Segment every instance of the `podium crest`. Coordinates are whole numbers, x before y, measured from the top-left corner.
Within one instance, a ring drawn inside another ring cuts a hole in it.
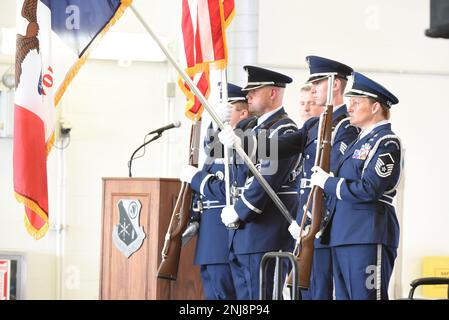
[[[119,223],[113,226],[112,238],[115,246],[128,258],[140,248],[146,236],[143,229],[139,224],[139,221],[141,209],[141,204],[139,200],[135,199],[120,199],[118,202]]]

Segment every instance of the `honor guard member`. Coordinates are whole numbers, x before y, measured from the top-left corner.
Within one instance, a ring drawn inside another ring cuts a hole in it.
[[[347,150],[334,170],[335,178],[319,168],[314,168],[310,184],[320,186],[331,198],[328,208],[331,213],[330,220],[323,232],[323,240],[331,245],[336,299],[388,299],[388,286],[393,267],[399,240],[399,226],[393,203],[400,177],[402,163],[401,142],[392,130],[389,122],[391,106],[398,103],[398,99],[384,87],[359,73],[354,73],[353,87],[346,95],[351,97],[349,111],[351,124],[363,129],[359,137]]]
[[[327,100],[328,78],[331,74],[335,76],[333,87],[333,105],[332,130],[331,170],[334,169],[349,144],[357,138],[358,130],[349,124],[349,117],[343,97],[348,78],[351,74],[352,68],[337,61],[317,56],[310,56],[306,57],[309,66],[310,74],[308,81],[312,86],[311,91],[316,104],[324,108]],[[298,174],[299,194],[300,200],[298,216],[296,221],[300,225],[311,189],[310,181],[311,169],[315,165],[316,149],[319,126],[319,118],[312,118],[306,122],[301,130],[295,134],[301,139],[295,143],[296,152],[302,152],[302,162]],[[308,291],[302,291],[302,299],[325,300],[333,300],[332,261],[330,249],[317,238],[315,246],[312,268],[310,287]],[[280,138],[279,150],[286,150],[291,147],[282,145],[286,141],[290,146],[293,141]],[[294,223],[289,229],[293,237],[298,238],[299,228]],[[306,214],[313,212],[311,207]],[[322,215],[326,220],[326,211]]]
[[[288,223],[282,214],[264,190],[257,179],[246,168],[247,178],[243,192],[235,204],[224,208],[221,215],[222,220],[225,225],[239,223],[240,227],[230,231],[230,264],[237,290],[243,292],[242,299],[259,299],[259,272],[260,262],[265,252],[280,251],[291,251],[294,243],[289,234],[285,232],[288,227]],[[280,73],[254,66],[245,66],[248,76],[247,86],[242,90],[247,91],[249,109],[259,118],[246,124],[253,137],[257,138],[259,134],[267,135],[273,139],[286,133],[296,131],[297,127],[293,120],[289,118],[283,107],[283,97],[286,85],[292,82],[291,78]],[[295,179],[291,179],[294,169],[298,163],[298,154],[280,161],[275,157],[261,159],[256,157],[256,166],[262,175],[291,213],[296,213],[298,204],[298,198]],[[273,286],[274,267],[272,264],[267,271],[267,297],[270,298]],[[231,147],[240,140],[234,139],[229,143],[227,138],[229,131],[234,138],[234,133],[228,127],[219,134],[220,140],[224,139],[226,146]],[[287,263],[284,267],[284,279],[288,268]]]
[[[320,116],[323,110],[321,106],[317,105],[313,96],[312,91],[312,85],[309,83],[307,83],[301,87],[300,91],[299,110],[300,119],[303,123],[311,118]]]
[[[192,166],[186,165],[181,172],[180,179],[191,184],[192,189],[196,192],[193,205],[193,220],[186,230],[194,230],[199,227],[194,263],[200,266],[200,270],[205,298],[209,300],[234,300],[238,297],[234,286],[228,259],[228,231],[221,221],[220,214],[226,203],[226,196],[224,180],[224,164],[222,156],[222,145],[218,146],[218,137],[214,136],[214,131],[211,124],[205,139],[205,150],[208,157],[201,171]],[[217,111],[221,120],[228,123],[232,126],[249,116],[246,94],[242,92],[240,87],[229,83],[227,86],[228,90],[228,105],[221,105]]]
[[[305,58],[309,64],[310,74],[308,81],[312,86],[311,92],[317,105],[325,107],[327,96],[328,78],[331,74],[335,76],[333,87],[333,117],[332,122],[333,126],[331,160],[331,170],[335,167],[348,145],[355,140],[358,134],[358,129],[350,125],[346,106],[343,100],[343,93],[347,83],[347,79],[351,74],[352,68],[340,62],[317,56],[309,56]],[[300,130],[279,136],[278,141],[279,158],[283,159],[295,155],[302,154],[301,164],[296,171],[295,175],[299,185],[299,211],[297,217],[297,222],[293,222],[288,228],[293,238],[297,239],[299,235],[299,227],[311,189],[310,180],[311,168],[315,165],[316,147],[318,134],[319,118],[314,117],[306,121]],[[310,286],[310,290],[302,292],[302,299],[332,299],[333,292],[331,250],[316,239]],[[326,220],[326,213],[323,214],[324,220]],[[228,143],[233,140],[230,136]],[[312,211],[310,207],[308,213]]]

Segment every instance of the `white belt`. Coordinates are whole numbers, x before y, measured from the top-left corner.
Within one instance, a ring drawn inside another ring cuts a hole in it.
[[[224,208],[225,206],[225,204],[220,204],[220,201],[208,200],[203,200],[205,201],[198,200],[196,203],[196,208],[194,205],[192,209],[195,212],[203,212],[203,210],[213,209],[220,208]]]

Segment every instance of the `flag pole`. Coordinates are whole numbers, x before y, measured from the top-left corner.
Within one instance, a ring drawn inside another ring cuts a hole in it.
[[[230,178],[230,166],[229,149],[227,146],[223,146],[224,152],[224,168],[225,188],[225,192],[226,206],[232,206],[231,201]],[[228,103],[227,77],[226,69],[221,71],[221,84],[222,102]],[[229,229],[237,229],[240,224],[238,221],[225,226]]]
[[[153,31],[140,14],[134,7],[134,6],[131,2],[130,8],[136,17],[160,48],[166,56],[167,58],[183,79],[188,85],[198,99],[217,124],[220,129],[223,130],[224,126],[218,115],[201,92],[186,73],[176,61],[172,55]],[[286,207],[268,183],[263,177],[252,162],[251,160],[240,145],[235,145],[236,151],[243,160],[258,181],[273,201],[277,207],[290,224],[294,219]]]
[[[225,183],[226,205],[226,206],[230,206],[231,204],[230,183],[230,179],[229,154],[229,150],[225,145],[224,147],[224,167]],[[222,99],[221,103],[228,103],[227,77],[226,70],[227,69],[225,69],[221,71],[221,89]]]

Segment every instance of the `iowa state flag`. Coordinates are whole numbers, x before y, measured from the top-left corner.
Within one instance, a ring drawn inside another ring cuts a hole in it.
[[[54,142],[55,110],[65,90],[86,60],[93,45],[115,22],[130,4],[130,0],[17,0],[16,80],[14,123],[14,150],[13,154],[14,188],[16,199],[25,205],[25,224],[28,231],[36,240],[42,237],[47,233],[49,210],[47,184],[47,156]]]

